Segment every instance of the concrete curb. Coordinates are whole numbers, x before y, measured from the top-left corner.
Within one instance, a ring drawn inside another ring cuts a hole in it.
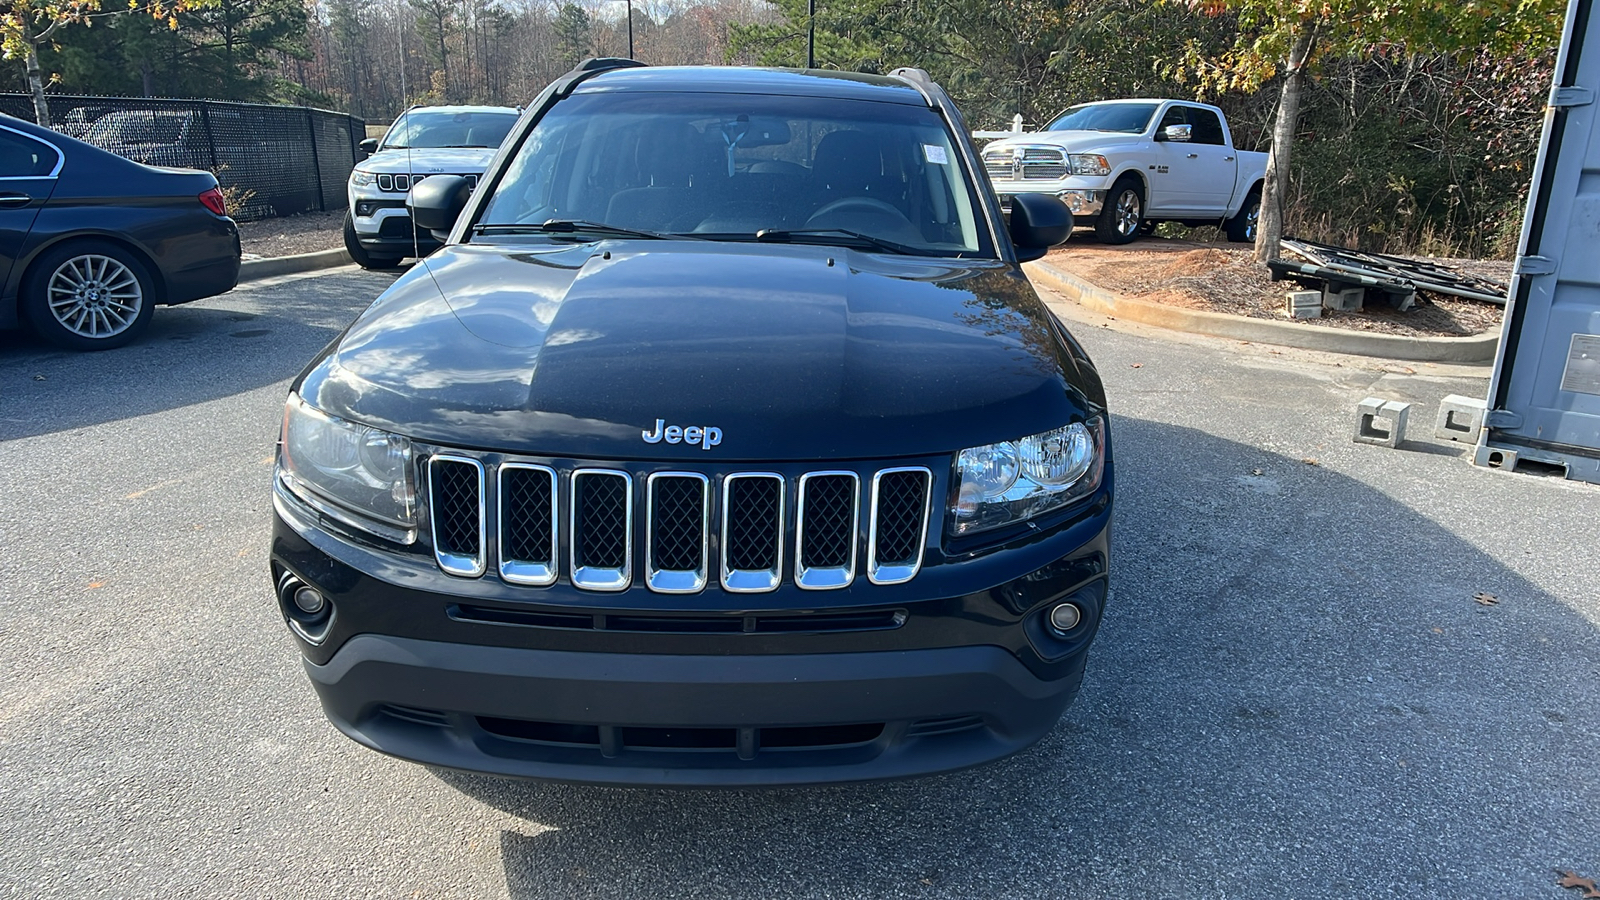
[[[1091,311],[1143,324],[1230,339],[1320,351],[1410,361],[1488,364],[1495,359],[1500,336],[1497,330],[1470,337],[1414,337],[1360,332],[1182,308],[1121,296],[1043,262],[1032,262],[1025,265],[1028,275]]]
[[[343,266],[353,262],[347,251],[342,248],[281,257],[275,257],[242,261],[240,268],[239,283],[284,275]]]

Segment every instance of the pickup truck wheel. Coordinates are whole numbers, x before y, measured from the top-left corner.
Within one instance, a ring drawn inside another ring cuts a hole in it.
[[[1108,194],[1106,202],[1094,226],[1097,237],[1104,243],[1115,244],[1125,244],[1137,238],[1143,221],[1143,195],[1141,186],[1135,179],[1122,179],[1116,183]]]
[[[103,350],[123,346],[146,330],[157,299],[155,285],[142,261],[122,247],[102,241],[84,241],[68,244],[46,252],[29,269],[21,287],[21,311],[32,330],[42,338],[62,348],[81,351]]]
[[[1260,190],[1252,190],[1245,200],[1240,212],[1227,222],[1225,228],[1230,242],[1254,242],[1258,231],[1260,211]]]
[[[361,245],[354,229],[352,216],[347,212],[343,231],[344,245],[352,260],[362,268],[371,270],[390,269],[397,267],[401,261],[400,257],[373,256]]]

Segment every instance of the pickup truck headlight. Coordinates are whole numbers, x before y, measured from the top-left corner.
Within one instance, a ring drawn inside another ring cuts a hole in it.
[[[956,459],[954,478],[958,487],[949,511],[950,533],[957,536],[1013,524],[1062,507],[1094,492],[1100,486],[1104,461],[1104,421],[1098,416],[1026,438],[962,450]]]
[[[333,519],[386,539],[408,544],[415,540],[416,517],[411,444],[407,438],[331,417],[311,407],[293,394],[286,404],[279,445],[278,474],[281,483],[307,504]]]
[[[1110,174],[1111,168],[1106,156],[1095,154],[1069,154],[1068,158],[1071,171],[1073,175],[1104,176]]]
[[[351,177],[351,182],[353,186],[361,187],[368,186],[374,183],[376,178],[375,174],[357,168],[352,170]]]

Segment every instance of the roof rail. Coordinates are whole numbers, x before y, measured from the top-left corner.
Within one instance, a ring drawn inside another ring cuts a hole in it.
[[[921,68],[911,67],[901,67],[889,72],[890,76],[906,82],[918,90],[930,107],[938,108],[939,104],[934,94],[935,85],[927,72]]]
[[[574,68],[554,82],[554,98],[563,98],[570,94],[581,82],[604,72],[619,69],[646,67],[647,64],[632,59],[616,57],[595,57],[582,60]]]

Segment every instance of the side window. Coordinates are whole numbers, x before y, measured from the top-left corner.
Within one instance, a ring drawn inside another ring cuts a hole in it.
[[[57,153],[51,146],[13,132],[0,130],[0,177],[26,177],[47,176],[54,170],[57,160]]]
[[[1184,106],[1175,105],[1170,107],[1164,114],[1156,130],[1158,134],[1169,126],[1189,124],[1186,114],[1187,110]]]
[[[1224,133],[1220,120],[1216,113],[1209,110],[1198,108],[1188,108],[1189,120],[1193,127],[1192,142],[1204,144],[1225,145]]]

